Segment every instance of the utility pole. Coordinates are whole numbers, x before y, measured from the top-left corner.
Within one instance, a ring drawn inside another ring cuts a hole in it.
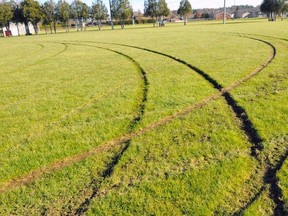
[[[114,29],[113,20],[112,15],[111,4],[111,0],[109,0],[110,13],[110,17],[111,21],[110,19],[111,23],[111,27],[113,31]]]
[[[226,22],[226,0],[224,0],[224,6],[223,19],[223,24],[227,23]]]

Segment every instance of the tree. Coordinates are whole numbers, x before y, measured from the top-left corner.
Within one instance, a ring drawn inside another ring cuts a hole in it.
[[[78,23],[80,23],[81,27],[81,31],[83,31],[84,22],[89,16],[89,8],[86,4],[79,0],[74,0],[71,5],[71,14],[72,18],[76,21],[76,25],[77,31],[79,30]]]
[[[169,15],[170,11],[165,0],[145,0],[144,5],[144,15],[152,17],[153,20],[155,16],[154,24],[153,22],[154,28],[157,20],[158,20],[159,24],[159,26],[163,26],[163,17]],[[160,20],[157,19],[160,18]]]
[[[124,27],[124,23],[126,19],[132,18],[133,12],[132,6],[130,4],[129,0],[112,0],[111,3],[111,12],[112,14],[111,19],[115,19],[120,21],[122,30]]]
[[[44,5],[41,6],[42,16],[42,24],[45,28],[45,33],[48,34],[48,27],[46,26],[50,25],[50,30],[52,35],[52,29],[51,22],[49,18],[46,13],[45,9],[46,9]]]
[[[111,6],[110,4],[111,10],[111,20],[113,19],[118,20],[119,16],[119,11],[118,9],[120,4],[120,0],[111,0]]]
[[[23,12],[19,4],[15,3],[14,3],[12,7],[13,7],[13,13],[12,22],[14,22],[15,23],[17,28],[18,36],[20,36],[19,27],[19,23],[24,23],[24,17]]]
[[[234,19],[237,19],[242,18],[242,13],[239,6],[236,6],[236,9],[234,15]]]
[[[11,21],[13,17],[13,13],[12,9],[11,4],[6,2],[2,2],[1,4],[0,2],[0,27],[3,33],[3,27],[7,27],[6,28],[8,32],[8,36],[10,36],[10,21]]]
[[[263,0],[262,4],[260,6],[260,10],[264,13],[268,14],[268,19],[271,21],[276,21],[276,16],[280,11],[282,4],[282,0]]]
[[[97,0],[96,4],[93,4],[92,7],[92,14],[93,18],[97,20],[98,28],[100,31],[101,29],[101,20],[107,19],[108,15],[108,11],[106,7],[102,1],[103,0]]]
[[[63,22],[65,26],[66,30],[66,32],[69,32],[69,21],[71,13],[69,4],[64,0],[59,0],[56,7],[56,15],[60,22]]]
[[[157,14],[158,12],[158,17],[160,17],[159,24],[159,26],[164,26],[163,19],[164,16],[168,16],[170,13],[170,11],[167,5],[166,0],[159,0],[158,3],[158,9]]]
[[[153,19],[155,18],[153,25],[155,27],[156,22],[158,13],[157,14],[158,6],[157,0],[145,0],[144,5],[144,16],[148,17],[149,16]]]
[[[55,4],[53,0],[47,0],[42,7],[43,24],[45,25],[46,34],[47,32],[46,26],[49,25],[50,25],[50,31],[52,35],[52,22],[54,25],[54,31],[56,34],[56,17]]]
[[[184,18],[184,25],[188,24],[187,23],[187,16],[192,13],[192,7],[189,1],[187,0],[181,0],[179,8],[177,11],[177,15],[178,14]]]
[[[33,0],[23,0],[25,1],[21,2],[21,8],[23,11],[24,18],[24,22],[26,29],[26,35],[30,35],[29,26],[28,28],[28,23],[31,22],[33,26],[36,35],[37,33],[38,35],[38,24],[41,20],[42,16],[40,4],[37,1]]]
[[[285,0],[282,0],[282,3],[280,11],[281,13],[281,18],[282,22],[284,18],[284,13],[287,13],[288,11],[288,2],[287,4]]]
[[[125,20],[130,19],[128,18],[132,18],[133,13],[133,9],[131,5],[130,4],[129,0],[120,0],[120,3],[118,9],[118,19],[120,20],[121,24],[121,29],[124,29],[124,24]]]

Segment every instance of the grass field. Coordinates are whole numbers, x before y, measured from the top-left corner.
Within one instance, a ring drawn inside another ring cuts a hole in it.
[[[215,22],[190,23],[187,27],[180,24],[168,24],[163,28],[153,28],[149,25],[129,26],[123,30],[117,29],[112,31],[105,27],[102,31],[93,30],[26,37],[0,38],[0,73],[0,215],[202,215],[286,215],[288,203],[288,120],[288,73],[287,69],[288,37],[287,21],[271,22],[264,20],[250,20],[239,22],[229,22],[225,25]]]

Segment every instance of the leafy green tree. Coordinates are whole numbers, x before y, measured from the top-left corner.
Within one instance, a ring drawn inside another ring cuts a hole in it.
[[[40,4],[37,1],[33,0],[23,0],[25,1],[21,2],[21,8],[23,11],[24,18],[24,22],[26,29],[26,34],[29,35],[30,33],[28,25],[29,22],[31,22],[33,26],[36,35],[37,33],[38,35],[38,24],[41,20],[42,16]]]
[[[118,9],[120,4],[120,0],[111,0],[111,19],[113,19],[118,20],[119,16],[119,11]]]
[[[46,14],[45,7],[44,5],[41,6],[42,16],[42,24],[45,28],[45,33],[48,34],[48,26],[50,26],[50,30],[52,35],[52,29],[51,22]]]
[[[159,24],[159,26],[164,26],[163,19],[164,16],[168,16],[170,13],[170,11],[167,5],[166,0],[159,0],[158,3],[158,9],[157,14],[158,12],[158,17],[160,17]]]
[[[24,21],[24,17],[23,12],[19,4],[15,3],[12,4],[13,9],[13,13],[12,22],[14,22],[15,23],[17,28],[18,36],[20,36],[19,28],[19,24],[22,23],[24,23],[25,19]]]
[[[145,0],[144,5],[144,16],[148,17],[152,17],[150,18],[154,19],[153,25],[154,27],[156,26],[156,22],[158,14],[157,12],[158,10],[158,5],[157,0]]]
[[[120,3],[118,9],[118,19],[120,20],[121,24],[121,29],[124,29],[124,24],[127,19],[132,18],[133,13],[133,9],[131,5],[130,4],[129,0],[120,0]]]
[[[79,28],[78,23],[79,22],[81,27],[81,31],[83,31],[83,28],[84,22],[89,16],[89,8],[86,4],[79,0],[74,0],[71,5],[71,13],[72,17],[76,22],[76,27],[78,32]]]
[[[50,31],[52,35],[52,22],[54,25],[54,31],[56,34],[56,15],[55,4],[53,0],[49,0],[44,3],[45,4],[41,7],[42,9],[43,25],[44,23],[46,32],[47,34],[47,30],[46,26],[49,25],[50,25]]]
[[[64,23],[66,30],[66,32],[69,32],[69,21],[71,14],[69,3],[68,3],[64,0],[59,0],[56,7],[56,13],[57,17],[59,20],[59,21]]]
[[[177,11],[177,15],[178,14],[184,18],[184,25],[188,24],[187,23],[187,16],[190,14],[192,14],[192,7],[189,1],[187,0],[181,0],[179,8]]]
[[[276,21],[276,15],[280,12],[282,5],[282,0],[263,0],[262,4],[260,6],[260,10],[268,15],[268,19],[271,21]]]
[[[112,0],[111,3],[111,7],[112,19],[120,20],[122,30],[124,28],[124,24],[126,19],[132,18],[133,12],[132,6],[130,4],[129,0]]]
[[[282,2],[280,11],[281,13],[281,19],[283,22],[284,17],[284,13],[287,13],[288,11],[288,2],[287,4],[285,0],[282,0],[281,4]]]
[[[239,6],[236,6],[236,9],[234,15],[234,19],[237,19],[242,18],[242,14]]]
[[[10,23],[13,17],[13,13],[11,4],[7,2],[1,2],[0,5],[0,27],[3,33],[3,27],[6,27],[7,31],[10,32]],[[8,35],[10,36],[9,32]]]
[[[92,17],[97,20],[98,28],[100,31],[101,29],[101,20],[107,19],[108,15],[108,11],[106,7],[102,1],[103,0],[97,0],[96,4],[93,4],[92,7]]]
[[[159,23],[159,26],[163,26],[163,17],[169,15],[170,11],[165,0],[145,0],[144,5],[144,14],[146,17],[149,16],[153,19],[155,18],[153,25],[155,26],[157,19]]]

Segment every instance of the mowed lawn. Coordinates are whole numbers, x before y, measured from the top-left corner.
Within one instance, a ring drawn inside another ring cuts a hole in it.
[[[162,28],[154,28],[150,25],[128,26],[123,30],[117,28],[113,31],[107,27],[100,31],[89,29],[85,32],[75,32],[25,37],[1,38],[0,69],[0,215],[7,215],[182,215],[271,215],[285,212],[283,205],[288,202],[288,128],[287,124],[288,108],[288,36],[287,21],[268,22],[264,20],[249,20],[238,22],[228,22],[225,26],[218,22],[193,22],[186,26],[182,24],[168,24]]]

